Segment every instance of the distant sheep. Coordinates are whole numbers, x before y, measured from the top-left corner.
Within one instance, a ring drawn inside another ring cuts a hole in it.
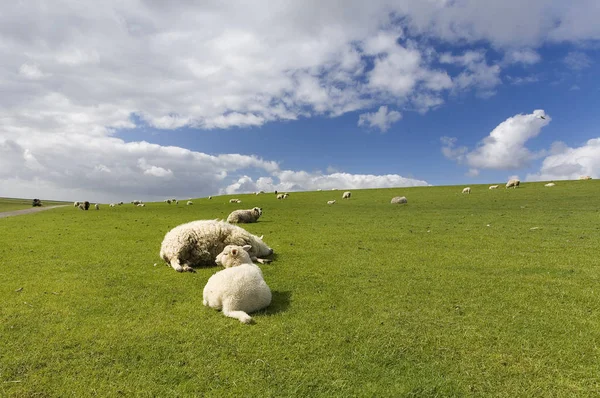
[[[511,187],[515,188],[519,186],[520,184],[520,180],[516,179],[511,179],[507,182],[506,187],[506,188],[510,188]]]
[[[552,182],[546,184],[543,186],[548,187],[554,187],[556,184]]]
[[[113,203],[111,203],[110,205],[109,203],[109,207],[113,207],[117,206]]]
[[[407,198],[403,196],[402,197],[398,196],[393,198],[392,198],[390,203],[393,204],[406,204],[407,202]]]
[[[179,272],[187,271],[194,272],[192,266],[209,265],[215,265],[216,256],[228,245],[251,245],[249,252],[252,261],[267,262],[260,257],[272,255],[274,251],[262,241],[262,237],[258,237],[238,226],[221,221],[213,220],[199,220],[180,225],[174,228],[166,234],[161,244],[160,257],[174,269]]]
[[[467,187],[463,189],[462,192],[463,194],[467,193],[465,194],[470,194],[471,192],[471,188],[469,187]]]
[[[139,203],[135,206],[140,207],[145,207],[145,204],[143,203]]]
[[[253,209],[243,210],[236,210],[231,213],[227,218],[227,222],[232,223],[254,223],[259,219],[262,214],[262,208],[254,207]]]
[[[212,196],[209,196],[208,199],[211,200],[212,198]]]
[[[224,250],[229,252],[224,257],[224,261],[236,264],[218,272],[210,277],[203,291],[203,305],[222,311],[225,316],[237,319],[243,323],[251,323],[253,319],[248,314],[270,306],[272,298],[272,293],[265,281],[261,269],[252,263],[246,250],[250,250],[251,246],[247,245],[243,247],[237,246],[227,246]]]
[[[74,203],[74,207],[79,207],[80,203],[81,202],[75,201]]]
[[[96,210],[99,210],[100,207],[99,204],[96,203],[94,206]]]
[[[171,199],[167,199],[163,201],[166,202],[164,203],[171,204]]]
[[[80,210],[88,210],[90,206],[90,203],[87,201],[83,202],[80,202],[78,206]]]
[[[351,193],[350,191],[346,191],[345,193],[344,191],[342,198],[345,199],[349,199],[351,197]]]
[[[278,194],[276,198],[279,200],[282,199],[284,199],[284,194]]]
[[[190,199],[190,201],[187,201],[186,205],[193,205],[193,203]]]
[[[241,203],[241,200],[239,199],[233,198],[229,200],[229,203]]]
[[[288,198],[289,196],[289,194],[288,193],[284,193],[283,198],[284,199]]]
[[[489,186],[489,188],[490,190],[495,189],[496,189],[500,186],[498,185],[493,185]]]
[[[331,200],[327,201],[328,206],[329,205],[332,205],[336,203],[336,200]]]
[[[140,200],[135,200],[131,202],[133,204],[137,206],[138,205],[144,203]]]
[[[124,203],[122,201],[117,204],[119,205],[123,205]]]
[[[590,180],[593,178],[590,176],[582,176],[578,177],[578,180]]]

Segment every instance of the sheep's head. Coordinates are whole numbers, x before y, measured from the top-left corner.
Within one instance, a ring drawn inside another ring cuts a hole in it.
[[[254,214],[257,218],[261,216],[262,214],[262,208],[256,207],[255,207],[252,209]]]
[[[252,235],[252,248],[250,251],[250,255],[258,258],[268,256],[273,254],[273,250],[267,245],[263,242],[263,236],[257,237],[259,236]]]
[[[217,265],[221,265],[225,268],[228,268],[238,266],[242,264],[247,264],[252,262],[249,252],[253,246],[247,245],[242,246],[232,245],[227,245],[220,254],[217,255],[216,260]]]

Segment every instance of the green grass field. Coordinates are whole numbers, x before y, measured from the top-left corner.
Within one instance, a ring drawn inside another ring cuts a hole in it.
[[[243,204],[228,204],[228,196],[194,200],[193,206],[152,203],[141,209],[130,205],[87,212],[68,207],[0,220],[0,397],[149,396],[238,396],[499,397],[590,397],[600,395],[600,181],[560,181],[555,188],[545,188],[542,183],[526,183],[517,189],[489,191],[486,186],[472,185],[472,195],[461,195],[462,187],[431,187],[353,191],[351,200],[341,200],[342,191],[292,193],[288,200],[276,200],[274,195],[237,195]],[[261,267],[274,296],[271,307],[254,315],[255,325],[245,325],[202,305],[202,287],[217,268],[202,268],[196,273],[177,273],[158,257],[161,240],[173,226],[196,219],[225,218],[232,209],[262,206],[264,213],[259,222],[244,227],[261,236],[275,251],[274,262]],[[395,195],[406,195],[408,205],[390,205],[389,200]],[[333,207],[324,203],[337,198]]]
[[[32,199],[24,199],[4,198],[0,198],[0,212],[6,212],[10,211],[17,210],[27,209],[32,207]],[[42,205],[46,207],[48,206],[61,205],[70,204],[62,201],[52,201],[42,200]]]

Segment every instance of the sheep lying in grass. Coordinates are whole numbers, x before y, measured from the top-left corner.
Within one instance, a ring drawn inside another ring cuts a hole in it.
[[[495,189],[499,188],[498,187],[498,185],[493,185],[489,186],[489,188],[490,190]]]
[[[401,197],[397,196],[399,197],[396,197],[392,198],[390,203],[393,204],[403,204],[407,203],[407,198],[403,196]]]
[[[467,187],[463,189],[462,192],[463,194],[468,193],[466,194],[470,194],[471,190],[471,188],[469,187]]]
[[[336,200],[331,200],[327,201],[328,206],[329,205],[332,205],[336,203]]]
[[[262,214],[262,208],[254,207],[253,209],[243,210],[236,210],[231,213],[227,218],[227,222],[232,223],[254,223],[259,219]]]
[[[229,203],[241,203],[241,200],[239,199],[233,198],[229,200]]]
[[[264,263],[269,261],[259,258],[273,254],[273,250],[262,241],[262,237],[257,237],[240,227],[222,221],[212,220],[199,220],[177,226],[166,234],[161,245],[160,257],[174,269],[179,272],[187,271],[194,272],[192,266],[209,265],[215,265],[216,256],[228,245],[251,245],[249,252],[252,260]]]
[[[253,319],[248,314],[267,307],[271,304],[272,296],[270,289],[264,280],[262,272],[259,267],[253,264],[247,251],[251,250],[251,245],[242,246],[227,246],[219,256],[223,265],[226,269],[220,271],[210,277],[203,291],[203,304],[214,309],[221,310],[225,316],[237,319],[243,323],[250,323]]]
[[[186,205],[193,205],[193,203],[190,199],[189,201],[187,201]]]
[[[145,204],[144,203],[140,203],[135,206],[139,207],[145,207]]]
[[[351,197],[351,193],[350,191],[346,191],[345,193],[344,191],[342,198],[345,199],[349,199]]]
[[[506,187],[507,188],[511,187],[515,188],[519,186],[520,184],[520,180],[516,179],[511,179],[507,182]]]
[[[548,183],[543,186],[547,187],[554,187],[556,184],[552,182],[550,183]]]

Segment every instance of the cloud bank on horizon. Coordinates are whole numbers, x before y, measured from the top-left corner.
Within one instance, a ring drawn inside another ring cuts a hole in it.
[[[38,196],[42,188],[46,196],[64,200],[92,196],[103,201],[143,198],[183,197],[268,190],[293,190],[363,188],[428,185],[427,181],[393,173],[371,174],[283,169],[275,153],[267,159],[254,155],[206,153],[141,141],[127,142],[119,137],[119,132],[139,130],[144,125],[163,130],[187,128],[199,130],[245,128],[315,117],[335,118],[356,112],[356,126],[386,133],[410,111],[426,115],[465,92],[488,99],[508,77],[503,75],[505,68],[527,67],[544,61],[537,50],[541,46],[567,43],[577,44],[600,40],[600,26],[594,17],[597,4],[594,0],[560,1],[530,0],[524,13],[521,1],[508,0],[500,4],[493,1],[348,1],[323,5],[317,1],[255,2],[211,2],[109,1],[91,3],[63,0],[59,6],[48,8],[41,3],[15,2],[1,6],[0,27],[0,191],[5,196]],[[528,115],[513,115],[500,124],[471,151],[451,137],[443,138],[443,155],[469,167],[470,176],[486,169],[515,170],[543,157],[540,172],[528,175],[528,179],[571,178],[579,174],[600,175],[598,139],[594,138],[577,149],[558,144],[546,151],[530,151],[525,142],[537,136],[552,119],[540,110]],[[564,67],[576,72],[590,68],[594,61],[582,49],[574,49],[563,60]]]

